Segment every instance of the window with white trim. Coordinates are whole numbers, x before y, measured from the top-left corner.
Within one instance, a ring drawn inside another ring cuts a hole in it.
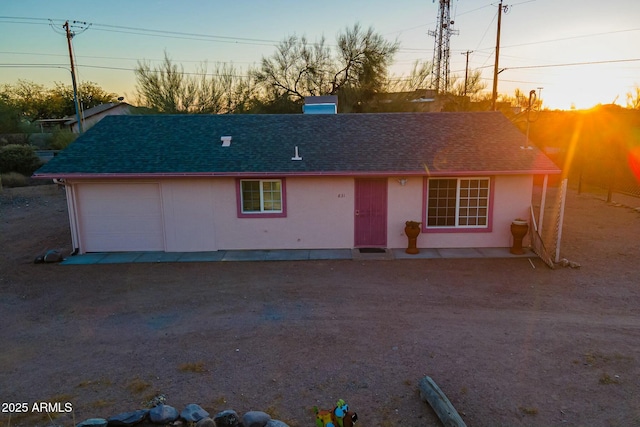
[[[490,178],[430,178],[428,181],[426,227],[431,228],[487,228],[489,223]]]
[[[241,206],[241,211],[243,214],[282,213],[283,209],[282,180],[278,179],[274,180],[260,179],[254,180],[241,180],[240,184]]]

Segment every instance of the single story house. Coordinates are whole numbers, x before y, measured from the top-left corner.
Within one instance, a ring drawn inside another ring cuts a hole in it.
[[[33,174],[36,178],[51,179],[65,185],[73,244],[79,253],[121,251],[159,251],[174,252],[261,249],[358,248],[406,248],[405,221],[422,222],[418,248],[507,247],[511,245],[510,223],[516,218],[529,218],[534,176],[561,173],[558,167],[538,149],[500,112],[459,112],[443,113],[336,114],[326,115],[128,115],[107,117]]]
[[[87,130],[105,117],[111,115],[118,115],[131,114],[132,107],[129,103],[122,102],[116,103],[105,103],[88,109],[81,112],[83,131]],[[79,128],[76,115],[53,119],[40,119],[35,121],[40,127],[42,132],[51,132],[57,130],[68,130],[74,133],[79,133]]]
[[[105,103],[88,109],[81,112],[83,131],[86,131],[104,118],[111,115],[125,115],[131,113],[131,106],[124,102],[119,102],[115,103]],[[64,126],[74,133],[79,133],[79,127],[76,115],[67,117]]]

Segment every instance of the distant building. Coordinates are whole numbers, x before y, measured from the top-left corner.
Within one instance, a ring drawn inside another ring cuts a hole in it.
[[[85,131],[90,128],[105,117],[111,115],[120,115],[131,114],[132,105],[122,102],[116,103],[108,103],[99,105],[85,110],[81,113],[83,129]],[[68,130],[74,133],[79,133],[79,128],[76,115],[62,118],[50,119],[41,119],[36,121],[40,127],[41,132],[52,132],[55,130]]]

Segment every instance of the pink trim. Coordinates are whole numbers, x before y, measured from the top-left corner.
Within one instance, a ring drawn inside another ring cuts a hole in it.
[[[287,217],[286,188],[286,180],[284,177],[262,176],[262,179],[278,179],[281,181],[282,199],[282,211],[277,213],[265,213],[261,212],[251,213],[246,213],[242,212],[241,181],[248,178],[258,178],[253,176],[249,177],[245,176],[244,178],[236,178],[236,195],[237,217],[242,218],[260,219],[265,218],[282,218]]]
[[[367,172],[349,171],[330,171],[324,172],[320,171],[302,172],[212,172],[166,173],[100,173],[96,174],[88,173],[33,174],[33,177],[39,179],[112,179],[135,178],[163,178],[186,177],[237,177],[250,178],[296,176],[335,176],[378,177],[401,176],[429,176],[436,177],[459,176],[517,175],[552,175],[561,174],[563,170],[531,170],[509,171],[428,171],[374,171]]]
[[[427,228],[427,221],[428,197],[428,184],[429,178],[425,177],[423,181],[423,200],[422,223],[422,233],[485,233],[492,232],[493,218],[494,194],[495,180],[495,176],[477,176],[480,178],[489,178],[490,185],[489,194],[489,200],[487,226],[482,228],[470,228],[442,227]],[[453,179],[459,176],[449,176]]]

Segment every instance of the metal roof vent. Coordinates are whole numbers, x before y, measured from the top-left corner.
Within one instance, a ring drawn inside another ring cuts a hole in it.
[[[299,155],[298,146],[295,146],[295,150],[294,148],[295,153],[294,157],[291,158],[291,160],[296,161],[300,161],[304,159],[300,156]]]
[[[229,147],[231,144],[232,136],[222,136],[221,139],[222,143],[222,147]]]

